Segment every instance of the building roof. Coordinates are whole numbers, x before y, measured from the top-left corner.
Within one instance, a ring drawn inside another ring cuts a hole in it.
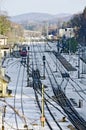
[[[11,47],[8,45],[0,45],[0,49],[9,49]]]
[[[9,83],[9,80],[5,77],[0,74],[0,79],[7,83]]]
[[[7,39],[8,37],[0,34],[0,39]]]

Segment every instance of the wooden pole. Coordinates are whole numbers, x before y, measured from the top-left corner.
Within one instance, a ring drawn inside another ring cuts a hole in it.
[[[41,126],[44,127],[45,120],[44,111],[44,85],[42,85],[42,111],[41,122]]]

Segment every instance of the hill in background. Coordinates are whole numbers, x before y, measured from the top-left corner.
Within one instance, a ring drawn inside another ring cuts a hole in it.
[[[70,14],[61,14],[53,15],[45,13],[26,13],[28,14],[23,14],[11,17],[10,20],[16,23],[20,24],[26,29],[32,30],[36,30],[42,27],[42,25],[43,27],[45,23],[56,25],[55,24],[57,25],[59,21],[60,24],[65,21],[65,22],[71,19],[72,15]]]

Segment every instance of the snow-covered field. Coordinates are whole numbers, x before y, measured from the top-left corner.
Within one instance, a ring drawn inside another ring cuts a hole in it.
[[[34,89],[31,87],[27,87],[27,68],[22,65],[21,62],[21,58],[10,58],[10,57],[5,60],[4,65],[6,67],[5,72],[7,75],[11,77],[11,81],[8,85],[8,88],[12,90],[12,97],[1,99],[2,100],[0,104],[1,110],[2,115],[1,116],[3,115],[3,111],[2,110],[4,107],[5,104],[6,106],[6,113],[4,118],[5,130],[26,130],[27,128],[24,128],[24,125],[28,125],[28,129],[39,130],[49,130],[49,129],[46,123],[44,128],[41,127],[40,116],[41,118],[41,113],[38,107],[35,97],[34,93]],[[64,79],[64,82],[61,87],[62,87],[62,89],[65,93],[67,97],[73,99],[76,104],[74,107],[85,120],[86,120],[86,109],[85,111],[86,105],[86,94],[85,73],[83,78],[78,79],[78,68],[76,72],[70,72],[70,77],[78,84],[74,83],[71,79]],[[44,52],[46,57],[49,63],[50,64],[57,81],[58,81],[59,85],[61,84],[62,80],[61,75],[59,71],[55,72],[57,67],[54,62],[56,62],[56,60],[52,53]],[[56,111],[56,109],[51,106],[51,109],[52,111],[55,115],[57,120],[61,126],[63,130],[71,130],[67,127],[72,124],[70,122],[67,118],[67,122],[61,122],[63,116],[60,112]],[[52,97],[53,95],[52,90],[48,77],[47,73],[45,73],[46,77],[45,80],[42,80],[42,83],[49,87],[44,90]],[[73,66],[77,68],[76,66],[78,63],[78,57],[75,55],[71,55],[71,60],[69,60],[69,56],[65,54],[65,56],[63,53],[63,55]],[[37,55],[38,62],[40,66],[40,74],[43,75],[43,66],[41,57],[38,52]],[[46,109],[46,106],[45,108],[45,115],[48,116],[49,120],[53,127],[54,123]],[[47,50],[56,50],[56,44],[53,44],[53,43],[49,45],[53,48],[52,49],[47,46],[46,47]],[[65,69],[57,59],[57,64],[64,73]],[[39,43],[42,49],[43,52],[44,50],[46,45]],[[30,54],[30,64],[32,63],[31,59],[33,54]],[[82,105],[80,109],[79,107],[79,101],[81,101]],[[59,105],[55,104],[61,111],[63,111]],[[60,129],[55,126],[56,127],[52,130],[58,130]],[[82,70],[82,61],[80,61],[81,67]],[[36,46],[34,50],[38,51]],[[75,88],[71,85],[72,83],[75,87]],[[40,98],[40,104],[41,102],[41,95]],[[0,125],[1,127],[2,123],[2,121]],[[28,45],[31,46],[32,46],[32,44]],[[52,59],[51,57],[53,57],[53,61]],[[34,63],[35,65],[35,61],[34,59]],[[48,100],[50,100],[49,97]],[[81,74],[81,69],[80,72]]]

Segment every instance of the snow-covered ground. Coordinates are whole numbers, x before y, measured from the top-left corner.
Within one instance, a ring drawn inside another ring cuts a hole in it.
[[[46,123],[44,128],[41,127],[40,116],[41,118],[41,113],[39,109],[35,98],[34,91],[32,87],[27,87],[27,68],[22,65],[21,62],[21,58],[15,59],[17,58],[10,58],[10,57],[5,60],[4,64],[5,68],[6,66],[5,73],[11,77],[11,81],[8,86],[8,88],[12,90],[12,97],[8,98],[5,98],[5,103],[3,98],[0,104],[1,108],[4,108],[4,105],[6,105],[6,114],[4,118],[5,130],[11,130],[15,129],[16,130],[20,129],[23,130],[25,129],[26,130],[26,128],[24,128],[25,122],[28,126],[28,129],[39,130],[49,130],[49,129]],[[64,82],[61,87],[62,87],[62,89],[65,93],[67,97],[73,99],[76,104],[74,107],[85,120],[86,120],[86,109],[85,111],[86,105],[86,97],[85,90],[86,92],[85,77],[85,73],[83,78],[78,79],[78,68],[76,72],[72,72],[71,71],[70,76],[78,85],[71,80],[69,79],[64,79]],[[57,80],[59,85],[61,84],[62,80],[59,70],[58,69],[56,73],[56,67],[55,63],[56,61],[58,62],[57,66],[58,65],[62,71],[66,71],[65,69],[58,60],[57,61],[55,57],[52,53],[44,52],[45,55],[50,65]],[[52,111],[55,115],[57,120],[63,129],[64,130],[71,130],[67,127],[72,124],[70,122],[67,118],[67,122],[61,122],[63,116],[60,112],[56,111],[56,109],[51,106],[51,109]],[[48,77],[47,73],[45,73],[46,77],[45,80],[42,80],[42,83],[49,87],[44,90],[52,97],[53,95],[52,90]],[[65,54],[65,56],[63,53],[63,55],[73,66],[77,68],[78,61],[78,57],[75,55],[71,55],[71,60],[68,59],[70,58],[69,56]],[[36,57],[37,57],[39,65],[40,65],[40,74],[43,75],[43,65],[41,56],[40,56],[38,52]],[[46,48],[48,51],[56,50],[56,43],[54,43],[50,44],[51,48],[50,49],[47,45]],[[45,109],[45,113],[47,117],[51,119],[50,120],[49,122],[53,125],[54,125],[54,123],[46,109],[46,106]],[[43,52],[45,49],[45,45],[41,43],[39,43],[39,46],[41,46]],[[55,104],[53,105],[55,105],[65,114],[59,105]],[[80,109],[79,106],[79,101],[83,102],[82,103],[82,107]],[[31,59],[33,54],[30,54],[30,64],[32,64],[32,63]],[[35,47],[35,51],[38,51],[37,47]],[[24,113],[22,115],[22,109],[24,109]],[[53,128],[56,130],[60,130],[55,126],[57,128]],[[82,63],[80,60],[81,64],[81,69],[82,67]],[[75,87],[75,88],[71,85],[72,83]],[[40,99],[40,104],[41,102],[41,97],[39,97]],[[17,120],[16,117],[15,112],[16,114],[17,112]],[[31,46],[32,46],[32,44],[28,45]],[[52,59],[51,57],[53,57],[53,61]],[[3,115],[2,111],[1,109],[1,112]],[[46,99],[50,100],[49,98]],[[81,86],[82,90],[80,88]],[[84,93],[82,91],[83,89]],[[35,64],[35,59],[34,62]],[[23,101],[23,106],[22,104]],[[66,85],[66,89],[65,87]],[[26,123],[25,121],[26,119]]]
[[[70,77],[76,82],[77,82],[78,85],[77,85],[73,83],[75,87],[75,88],[72,86],[71,85],[69,82],[67,83],[66,90],[64,90],[66,94],[66,95],[70,100],[70,98],[74,99],[74,100],[77,104],[75,107],[75,108],[84,119],[86,120],[86,110],[85,112],[86,104],[86,64],[81,61],[83,60],[80,60],[80,78],[78,79],[78,66],[77,68],[78,64],[78,55],[73,54],[67,55],[69,54],[63,54],[62,53],[63,57],[65,57],[68,62],[77,69],[77,71],[74,72],[70,72]],[[57,51],[56,48],[56,43],[50,43],[52,44],[48,44],[54,49],[51,49]],[[79,108],[79,101],[81,101],[81,108]],[[84,69],[84,73],[82,72]]]

